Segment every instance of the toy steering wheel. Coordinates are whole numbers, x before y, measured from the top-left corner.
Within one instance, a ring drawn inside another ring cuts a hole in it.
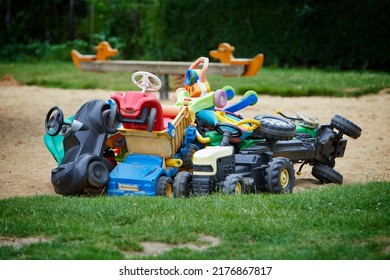
[[[236,137],[241,137],[242,135],[242,131],[238,126],[228,123],[217,123],[215,126],[215,130],[219,133],[223,135],[225,131],[227,131],[229,132],[231,137],[233,138]],[[221,128],[223,127],[227,127],[233,130],[233,133],[231,130],[223,129]]]
[[[249,124],[252,126],[250,126],[245,130],[250,131],[252,131],[256,129],[260,126],[260,121],[253,119],[245,118],[243,119],[234,125],[239,126],[245,124]]]
[[[50,136],[55,136],[59,134],[64,123],[64,115],[62,109],[57,106],[53,106],[49,111],[46,116],[45,123],[45,127],[46,133]]]
[[[151,73],[143,71],[138,71],[133,74],[131,78],[132,78],[132,82],[138,86],[142,91],[142,92],[151,91],[157,91],[161,88],[162,84],[161,80],[155,75]]]

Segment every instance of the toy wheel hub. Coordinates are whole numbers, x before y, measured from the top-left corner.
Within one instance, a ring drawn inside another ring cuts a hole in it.
[[[242,186],[240,182],[237,182],[235,189],[235,194],[237,195],[242,193]]]
[[[173,188],[171,184],[167,184],[166,189],[166,195],[167,197],[171,197],[171,196],[173,192]]]
[[[98,178],[102,178],[104,170],[103,170],[101,166],[97,165],[96,167],[95,165],[94,171],[94,175]]]
[[[284,188],[288,185],[289,181],[289,174],[287,169],[283,169],[281,172],[280,177],[280,185]]]

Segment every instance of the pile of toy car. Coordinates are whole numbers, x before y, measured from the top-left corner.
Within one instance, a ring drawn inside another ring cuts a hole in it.
[[[234,194],[263,192],[280,193],[291,193],[295,185],[294,163],[301,163],[298,173],[306,163],[312,165],[312,175],[324,183],[342,183],[343,177],[334,168],[336,158],[344,155],[347,143],[343,135],[356,139],[361,135],[361,128],[338,114],[332,118],[330,124],[320,125],[318,120],[302,113],[289,117],[277,111],[283,117],[258,115],[251,119],[243,118],[236,112],[257,103],[258,97],[254,91],[248,91],[241,100],[233,104],[226,104],[234,97],[234,89],[228,86],[212,92],[206,77],[208,59],[201,57],[190,66],[185,75],[185,87],[176,90],[177,102],[173,105],[162,105],[152,92],[160,89],[162,83],[157,76],[147,72],[135,72],[132,77],[133,82],[140,87],[141,91],[112,93],[108,102],[101,100],[89,100],[72,116],[65,120],[62,110],[56,106],[50,109],[45,120],[46,134],[43,141],[59,165],[52,170],[51,180],[56,193],[63,195],[81,194],[87,186],[106,187],[108,195],[131,195],[180,197],[194,195],[204,195],[216,192]],[[203,62],[202,70],[196,69]]]

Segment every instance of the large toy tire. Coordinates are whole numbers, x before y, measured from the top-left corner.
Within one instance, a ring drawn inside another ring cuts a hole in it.
[[[339,115],[335,115],[331,120],[331,126],[337,129],[341,132],[354,139],[356,139],[360,137],[362,130],[361,128],[352,122],[345,118]]]
[[[103,186],[107,184],[109,180],[109,171],[107,167],[103,162],[98,161],[94,161],[89,164],[88,169],[88,181],[92,186],[99,187]]]
[[[228,175],[223,183],[222,189],[222,193],[231,195],[235,195],[244,194],[245,192],[245,184],[243,179],[241,175],[237,174],[231,174],[229,175]]]
[[[183,162],[182,168],[187,170],[191,170],[193,167],[193,155],[198,149],[198,147],[194,144],[190,144],[189,148],[187,150],[186,154],[182,155],[181,158]]]
[[[108,134],[115,134],[117,131],[117,127],[118,123],[112,119],[117,118],[111,114],[115,114],[112,109],[107,109],[102,112],[102,121],[104,129]]]
[[[170,197],[173,197],[173,180],[170,178],[166,176],[161,176],[158,181],[157,186],[157,191],[156,189],[157,195],[158,195]]]
[[[262,137],[269,141],[274,142],[281,140],[291,140],[295,136],[296,132],[296,127],[294,123],[286,119],[281,118],[274,116],[262,115],[258,115],[253,118],[261,122],[260,127],[254,130],[254,134],[258,136]]]
[[[343,182],[343,176],[331,167],[318,163],[313,166],[312,170],[312,174],[315,178],[324,183],[329,183],[342,184]]]
[[[289,159],[282,157],[277,157],[272,160],[269,164],[265,171],[265,186],[266,190],[272,193],[292,193],[293,189],[295,185],[295,173],[294,168],[292,163]]]
[[[148,132],[152,132],[155,124],[157,112],[156,108],[151,108],[150,113],[148,119],[148,123],[147,130]]]
[[[175,177],[173,183],[173,189],[174,197],[188,197],[190,193],[190,187],[192,179],[192,175],[191,173],[186,171],[181,171],[183,172],[178,172]]]

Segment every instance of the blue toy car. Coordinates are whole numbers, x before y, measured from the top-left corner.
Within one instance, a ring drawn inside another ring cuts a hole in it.
[[[124,162],[118,165],[111,171],[110,176],[107,193],[113,196],[130,196],[134,195],[145,196],[149,196],[164,195],[168,197],[174,196],[173,183],[172,179],[176,174],[182,164],[181,159],[170,159],[171,166],[166,166],[166,162],[163,156],[142,154],[130,154],[125,158]]]
[[[77,194],[83,192],[84,188],[90,185],[97,187],[105,186],[109,179],[109,172],[113,169],[113,165],[104,156],[108,134],[117,132],[116,109],[111,109],[110,105],[102,100],[95,99],[87,102],[81,106],[70,123],[65,121],[62,109],[56,106],[51,108],[46,116],[45,127],[47,134],[51,137],[55,137],[60,133],[63,137],[63,145],[64,155],[62,159],[58,157],[58,166],[52,170],[51,179],[55,192],[62,195],[68,195]]]

